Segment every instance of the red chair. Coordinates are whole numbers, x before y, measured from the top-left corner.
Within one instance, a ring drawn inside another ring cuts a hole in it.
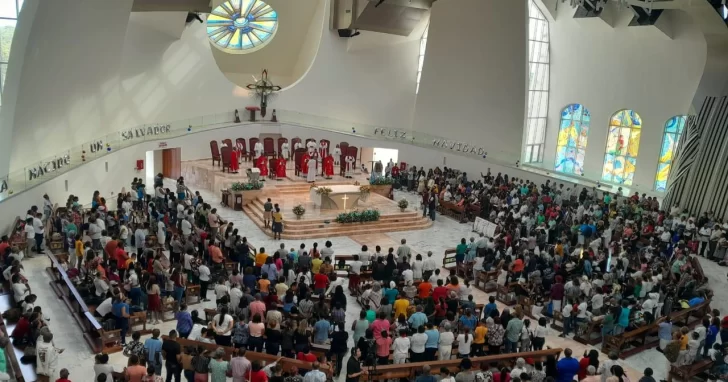
[[[263,143],[264,148],[263,153],[263,155],[267,157],[271,157],[275,158],[276,156],[276,152],[275,148],[274,139],[270,137],[266,137],[268,138],[264,138]]]
[[[246,140],[243,138],[237,138],[236,141],[236,146],[239,151],[240,158],[247,161],[247,157],[248,153],[246,146]]]
[[[210,141],[210,146],[212,158],[212,163],[214,167],[215,163],[216,162],[217,162],[219,167],[221,161],[221,157],[219,147],[217,141],[212,140],[214,141]]]
[[[352,156],[355,160],[352,164],[352,172],[354,172],[354,171],[357,167],[356,168],[358,157],[358,148],[354,146],[348,146],[348,150],[347,153],[348,156]]]
[[[301,143],[301,139],[298,137],[296,137],[291,140],[291,144],[290,147],[291,153],[295,152],[296,146],[299,143]]]
[[[296,149],[293,155],[294,156],[295,170],[295,175],[298,176],[301,174],[302,168],[303,157],[306,153],[306,149],[302,148]]]
[[[232,143],[231,139],[224,139],[223,138],[222,143],[227,145],[227,146],[232,148]]]

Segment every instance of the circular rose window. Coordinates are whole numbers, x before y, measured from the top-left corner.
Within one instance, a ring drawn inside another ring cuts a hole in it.
[[[208,17],[207,22],[207,33],[211,43],[221,50],[233,53],[250,53],[262,48],[270,42],[275,35],[278,25],[278,19],[276,11],[263,1],[257,0],[229,0],[216,7]]]

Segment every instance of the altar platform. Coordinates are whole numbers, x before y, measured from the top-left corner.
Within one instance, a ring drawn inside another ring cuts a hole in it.
[[[253,167],[253,162],[242,162],[239,167],[239,172],[235,174],[222,171],[222,167],[217,165],[213,166],[211,158],[202,160],[186,161],[181,162],[181,174],[185,179],[186,184],[206,189],[216,193],[220,192],[220,190],[229,188],[233,183],[238,182],[247,183],[249,180],[246,174],[246,170]],[[299,177],[294,175],[294,166],[292,161],[288,161],[287,177],[283,179],[275,179],[265,178],[265,188],[272,188],[279,185],[301,185],[300,190],[308,190],[309,183],[307,183],[305,177]],[[335,174],[331,179],[326,179],[321,176],[317,176],[316,180],[316,184],[322,185],[331,184],[353,184],[356,180],[362,184],[368,184],[368,180],[369,174],[355,172],[352,178],[346,178]],[[263,180],[263,176],[259,179]]]
[[[335,222],[337,216],[343,210],[322,209],[315,205],[309,194],[309,186],[304,190],[300,190],[297,185],[279,185],[277,189],[277,195],[268,196],[264,193],[251,203],[245,206],[243,210],[250,219],[268,235],[272,236],[270,229],[263,229],[263,205],[268,197],[272,198],[272,203],[279,204],[283,217],[284,228],[282,238],[291,239],[325,238],[339,236],[345,236],[364,233],[382,233],[426,229],[432,225],[431,220],[422,217],[422,212],[412,206],[402,213],[396,202],[372,192],[365,201],[360,201],[357,210],[376,209],[380,212],[380,220],[376,222],[340,224]],[[293,212],[293,207],[300,204],[307,210],[299,220]]]

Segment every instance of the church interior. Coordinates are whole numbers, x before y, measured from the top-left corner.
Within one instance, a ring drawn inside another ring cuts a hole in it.
[[[207,349],[213,381],[242,381],[236,374],[214,371],[240,357],[235,333],[218,331],[229,310],[231,326],[253,325],[253,304],[265,298],[266,351],[248,344],[246,381],[323,382],[314,374],[321,368],[329,380],[502,381],[506,367],[510,379],[602,382],[728,380],[728,299],[728,165],[728,106],[728,4],[717,0],[0,0],[0,224],[2,272],[0,340],[0,381],[95,381],[107,369],[110,381],[172,381],[174,361],[146,361],[150,379],[135,379],[126,345],[138,331],[144,344],[158,330],[167,346],[181,326],[178,310],[197,311],[209,339],[179,338],[180,346]],[[363,330],[378,326],[381,298],[408,301],[402,321],[390,311],[392,355],[373,356],[379,333],[368,343]],[[288,353],[267,332],[300,328],[299,318],[311,325],[313,363],[300,348]],[[319,313],[308,317],[297,308],[308,296],[330,304],[331,339],[319,340]],[[130,317],[96,311],[106,300],[132,310]],[[207,381],[207,372],[185,368],[182,380]],[[454,334],[454,344],[437,342],[429,359],[432,335]],[[336,350],[338,324],[343,322],[345,352]],[[563,371],[572,355],[579,363],[579,375]],[[318,261],[316,271],[300,263],[302,252]],[[329,264],[325,288],[320,292],[315,279]],[[412,347],[399,354],[401,327]],[[429,330],[425,354],[413,344]],[[311,292],[292,295],[308,276]],[[441,301],[435,297],[439,278],[447,289]],[[253,289],[240,284],[250,268]],[[207,264],[208,281],[192,263]],[[678,358],[670,359],[672,342],[680,345]],[[338,318],[333,311],[342,304],[346,315]],[[426,311],[425,324],[411,320]],[[370,327],[356,328],[370,314]],[[12,334],[27,323],[27,335]],[[255,374],[267,365],[265,380]],[[500,325],[506,339],[495,339]]]

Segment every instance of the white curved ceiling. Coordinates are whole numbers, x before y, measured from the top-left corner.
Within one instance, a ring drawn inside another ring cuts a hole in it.
[[[327,0],[265,0],[277,12],[279,24],[275,35],[267,45],[261,49],[248,54],[231,54],[211,46],[212,54],[219,68],[230,81],[243,88],[253,82],[253,77],[260,78],[263,68],[268,70],[269,78],[275,84],[284,87],[290,86],[304,76],[316,56],[324,26],[324,7]],[[221,4],[224,0],[213,0],[212,5],[213,9]]]

